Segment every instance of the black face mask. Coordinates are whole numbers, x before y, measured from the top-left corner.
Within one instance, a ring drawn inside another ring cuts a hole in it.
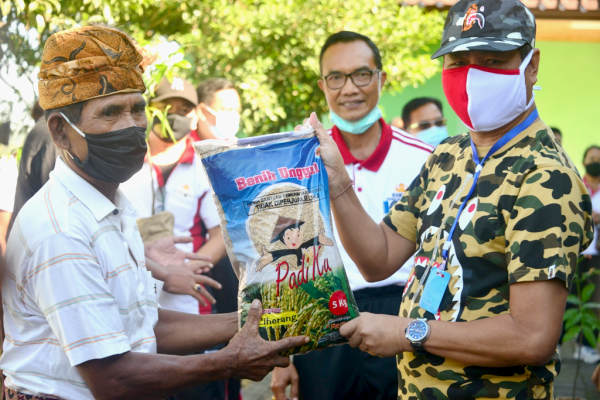
[[[167,120],[173,132],[174,141],[178,141],[188,134],[191,129],[192,118],[187,117],[176,114],[167,114]],[[172,138],[167,134],[167,137],[159,136],[160,139],[167,142],[172,142]],[[160,124],[160,120],[155,116],[154,124]]]
[[[88,135],[82,132],[63,115],[63,118],[87,141],[88,153],[86,160],[82,161],[76,156],[71,155],[75,164],[88,175],[103,182],[121,183],[126,181],[142,167],[147,150],[145,135],[146,128],[134,126],[101,134]]]
[[[586,165],[585,166],[586,173],[591,176],[596,177],[600,176],[600,162],[594,162]]]

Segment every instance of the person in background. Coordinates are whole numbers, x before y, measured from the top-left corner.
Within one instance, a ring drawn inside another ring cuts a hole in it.
[[[536,24],[532,13],[520,0],[459,0],[448,12],[440,48],[432,56],[443,57],[442,84],[447,101],[470,132],[446,139],[434,151],[415,180],[379,225],[361,207],[336,145],[312,113],[309,120],[320,141],[320,153],[328,174],[333,213],[344,247],[369,282],[391,276],[409,257],[415,260],[397,316],[364,313],[339,328],[352,346],[379,356],[398,355],[398,398],[473,399],[552,399],[560,362],[556,351],[566,301],[579,254],[589,245],[593,236],[590,197],[572,162],[553,138],[551,130],[540,120],[533,92],[539,68],[540,50],[534,48]]]
[[[404,125],[403,121],[401,117],[394,117],[391,122],[390,125],[395,128],[403,130],[404,129]]]
[[[378,104],[386,77],[378,47],[367,37],[356,32],[342,31],[328,37],[321,48],[320,57],[321,78],[318,84],[326,99],[334,125],[329,133],[342,155],[345,168],[352,180],[351,189],[371,218],[381,219],[402,196],[432,151],[432,147],[384,122]],[[380,358],[350,347],[346,344],[293,357],[293,364],[284,369],[277,368],[273,371],[271,386],[276,400],[285,400],[285,387],[291,384],[291,396],[309,400],[364,399],[381,400],[397,398],[397,376],[394,357]],[[393,315],[397,315],[404,287],[408,278],[410,262],[386,279],[367,283],[349,255],[340,247],[340,252],[349,282],[360,311]],[[335,229],[335,240],[340,243],[340,236]]]
[[[218,215],[210,194],[210,187],[201,165],[200,160],[195,154],[189,134],[195,122],[195,108],[197,104],[197,98],[194,86],[189,82],[176,76],[170,81],[164,78],[156,88],[155,97],[150,100],[150,106],[166,112],[166,121],[170,130],[162,126],[158,118],[154,120],[147,140],[149,149],[143,168],[120,186],[132,203],[141,219],[153,219],[145,223],[161,221],[162,213],[166,212],[173,216],[172,234],[176,237],[192,237],[190,242],[176,244],[181,251],[198,254],[214,263],[224,256],[225,248],[219,224]],[[192,285],[182,292],[180,288],[167,284],[159,294],[159,305],[166,309],[194,314],[211,312],[211,305],[214,301],[213,297],[206,299],[193,291]]]
[[[593,241],[587,249],[582,252],[583,258],[579,264],[577,274],[582,274],[592,270],[600,271],[600,242],[599,238],[600,220],[600,146],[596,145],[591,145],[585,151],[583,157],[583,163],[585,170],[583,180],[588,190],[591,197],[592,207],[592,217],[594,228],[594,236]],[[584,336],[581,345],[576,344],[573,356],[591,365],[600,361],[600,352],[590,344]],[[598,274],[589,279],[597,287],[592,297],[592,301],[597,302],[599,301],[600,288]],[[572,287],[571,293],[576,295],[576,288]],[[582,288],[589,282],[582,282]]]
[[[228,139],[235,138],[239,130],[241,107],[240,97],[233,83],[223,78],[209,78],[199,84],[196,90],[199,104],[196,108],[197,118],[197,128],[191,132],[190,136],[195,142],[207,139]],[[226,255],[220,261],[216,262],[210,272],[210,276],[222,285],[221,290],[212,293],[216,301],[214,307],[216,312],[221,313],[235,312],[238,308],[238,291],[239,283],[229,259]],[[236,400],[241,391],[241,381],[232,378],[225,385],[226,392],[225,397],[229,399]]]
[[[227,139],[236,137],[240,126],[241,104],[240,97],[233,83],[223,78],[210,78],[201,82],[197,89],[197,93],[199,104],[197,108],[198,123],[196,131],[191,133],[194,140],[215,139]]]
[[[241,108],[240,97],[233,83],[223,78],[209,78],[200,83],[196,89],[198,104],[196,108],[197,119],[197,128],[190,133],[190,137],[195,141],[210,139],[228,139],[235,138],[239,129]],[[216,263],[210,273],[213,278],[222,284],[222,289],[214,294],[216,301],[216,311],[221,313],[237,311],[238,281],[228,257],[224,257]]]
[[[47,125],[41,108],[37,99],[32,109],[31,115],[35,122],[34,126],[27,136],[23,145],[19,166],[18,177],[13,215],[13,221],[21,208],[43,185],[48,180],[50,171],[53,169],[57,156],[56,149],[48,131]]]
[[[402,108],[402,118],[404,129],[424,142],[434,147],[448,137],[446,124],[446,120],[443,116],[443,110],[441,102],[437,99],[429,97],[419,97],[411,100]]]
[[[0,156],[0,175],[2,178],[3,185],[0,195],[0,254],[2,257],[5,253],[6,247],[6,243],[11,217],[14,213],[14,208],[15,194],[18,177],[18,169],[16,155],[11,153]]]
[[[558,128],[553,126],[551,127],[550,127],[558,144],[562,146],[562,138],[563,136],[561,130]]]
[[[261,379],[273,366],[287,366],[289,359],[278,355],[281,351],[307,343],[308,337],[287,338],[277,342],[265,342],[258,334],[258,322],[261,312],[260,301],[253,302],[245,327],[238,331],[236,314],[200,316],[159,309],[156,303],[156,293],[145,262],[147,255],[136,225],[135,210],[118,187],[142,167],[146,153],[146,103],[142,95],[145,90],[140,64],[142,57],[134,40],[119,30],[100,26],[86,26],[55,33],[48,38],[43,49],[38,85],[40,104],[45,111],[48,128],[60,156],[48,182],[24,205],[16,218],[7,246],[7,274],[2,289],[6,335],[0,365],[6,378],[5,392],[8,398],[46,399],[163,398],[183,387],[234,376]],[[228,341],[229,345],[215,353],[182,356]]]
[[[170,81],[165,77],[157,87],[154,98],[150,99],[150,106],[166,111],[166,117],[171,133],[156,119],[148,136],[149,156],[141,170],[128,181],[123,184],[122,188],[138,209],[138,216],[148,218],[156,218],[159,213],[167,212],[174,216],[173,229],[175,236],[191,236],[192,242],[177,244],[181,251],[196,253],[211,260],[212,265],[219,265],[225,254],[225,247],[219,224],[219,218],[212,197],[209,183],[203,169],[200,158],[195,154],[190,133],[196,122],[196,108],[198,104],[196,89],[190,82],[179,77],[175,77]],[[198,272],[219,282],[219,278],[215,277],[212,270],[192,271],[197,280],[186,287],[164,285],[159,296],[159,304],[162,308],[194,314],[209,314],[213,312],[231,312],[236,310],[217,311],[221,285],[208,285],[217,290],[207,298],[194,291],[194,287],[202,288],[202,278]],[[218,381],[185,389],[175,395],[173,399],[183,400],[188,398],[208,400],[227,398],[231,389],[226,381]],[[237,293],[229,294],[235,297]]]

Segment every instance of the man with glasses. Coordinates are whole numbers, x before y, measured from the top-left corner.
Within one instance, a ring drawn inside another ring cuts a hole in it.
[[[414,137],[388,125],[381,117],[381,112],[378,106],[381,90],[386,78],[378,48],[368,37],[354,32],[342,31],[329,36],[322,48],[320,55],[321,79],[317,82],[327,101],[333,126],[330,133],[343,157],[345,167],[353,182],[347,189],[352,188],[371,217],[381,219],[412,181],[431,152],[432,148]],[[294,366],[273,371],[272,390],[277,400],[285,399],[285,389],[288,384],[292,384],[291,398],[298,397],[298,388],[302,399],[397,399],[397,381],[394,357],[379,358],[345,345],[303,355],[294,356]],[[351,288],[361,311],[397,315],[404,285],[408,277],[408,268],[401,268],[387,279],[377,282],[366,282],[352,259],[342,250],[342,257]],[[340,243],[339,235],[335,232],[336,240]]]
[[[406,131],[434,147],[435,147],[448,136],[446,125],[446,120],[443,116],[443,111],[441,102],[437,99],[428,97],[419,97],[411,100],[402,108],[402,120]]]

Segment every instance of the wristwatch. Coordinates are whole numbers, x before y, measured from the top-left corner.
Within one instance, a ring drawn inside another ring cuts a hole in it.
[[[405,336],[409,341],[415,351],[423,351],[423,345],[429,337],[430,333],[430,328],[428,324],[426,319],[415,319],[409,323],[405,330]]]

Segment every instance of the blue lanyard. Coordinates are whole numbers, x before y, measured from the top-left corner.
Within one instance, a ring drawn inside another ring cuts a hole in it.
[[[472,139],[471,140],[471,145],[474,162],[476,163],[476,167],[472,185],[467,195],[463,201],[459,209],[455,219],[443,246],[442,251],[443,265],[447,261],[451,240],[458,223],[461,214],[476,188],[477,182],[485,162],[497,151],[520,133],[529,127],[538,117],[538,112],[535,108],[532,113],[522,122],[513,128],[499,139],[491,148],[482,160],[480,160],[476,147]]]

